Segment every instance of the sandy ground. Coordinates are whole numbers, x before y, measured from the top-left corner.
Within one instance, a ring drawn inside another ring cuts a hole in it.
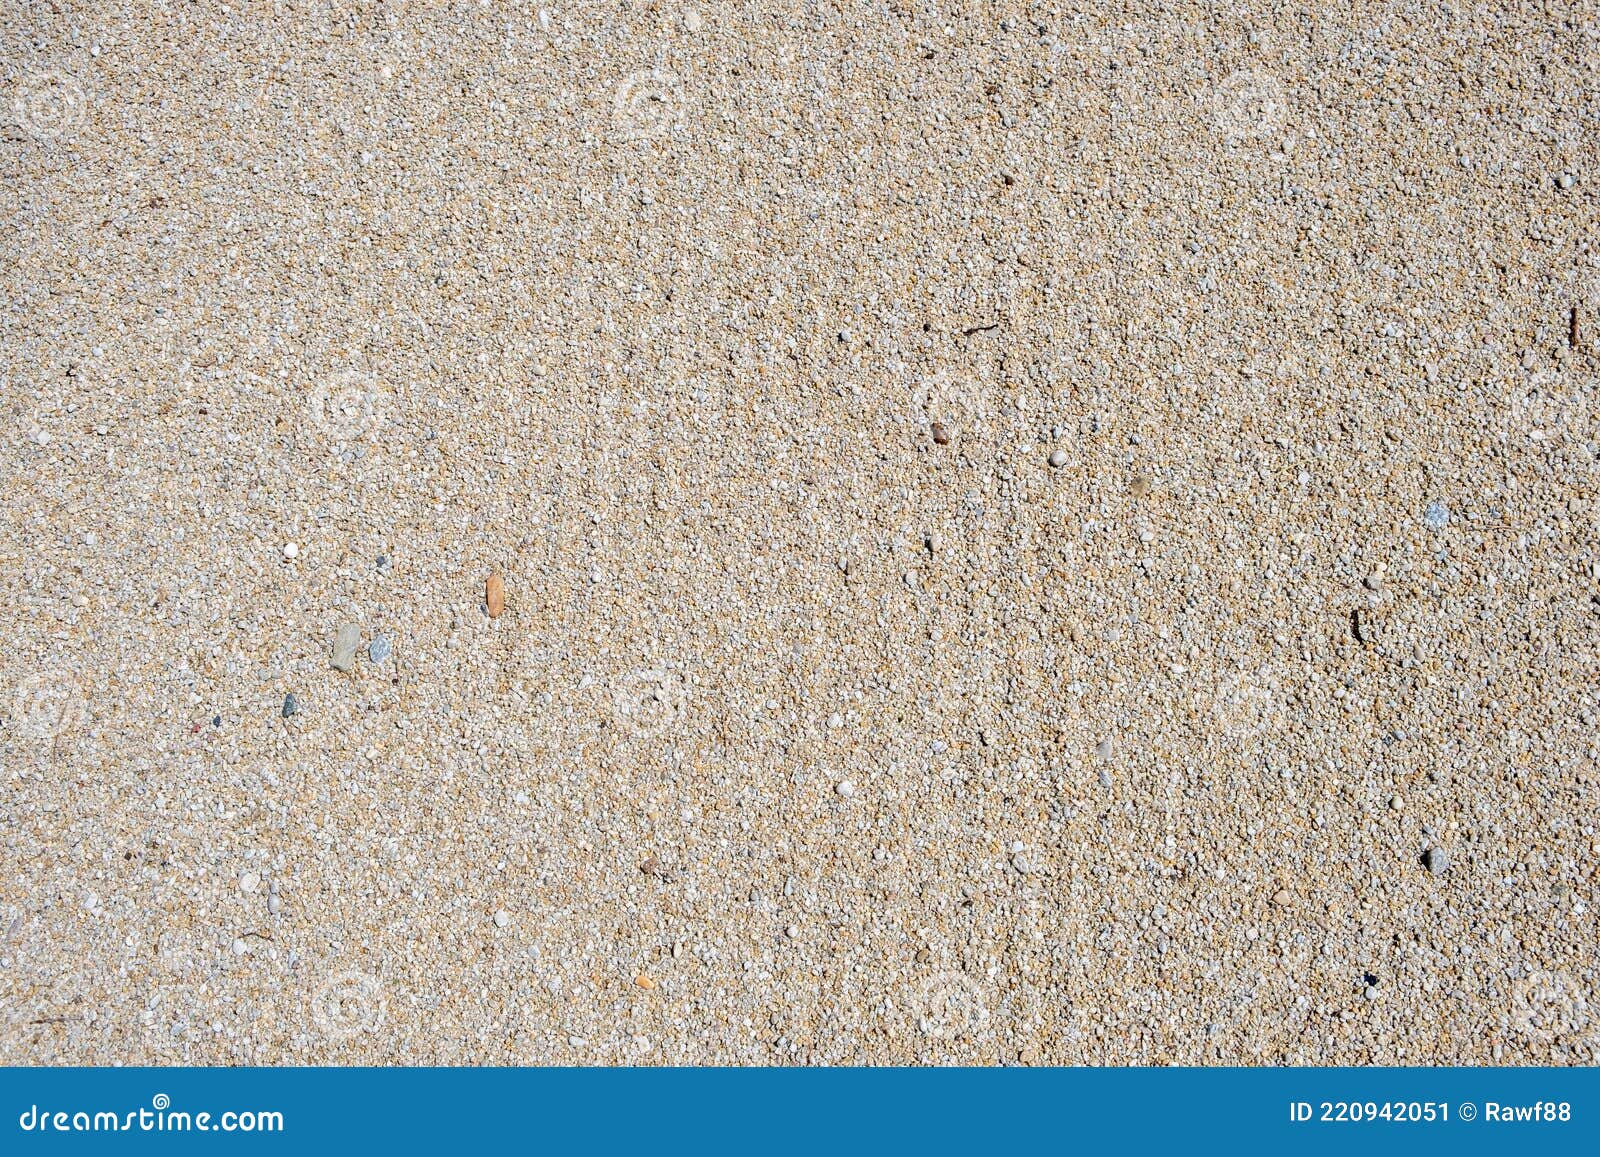
[[[0,1059],[12,1063],[1592,1063],[1600,1040],[1597,975],[1597,369],[1600,365],[1600,10],[1595,3],[1261,5],[649,4],[9,3],[0,10],[0,377]]]

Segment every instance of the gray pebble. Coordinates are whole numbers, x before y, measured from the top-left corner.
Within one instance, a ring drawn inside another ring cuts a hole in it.
[[[1108,760],[1111,758],[1113,747],[1111,738],[1107,737],[1099,742],[1095,750],[1096,757],[1102,760]]]
[[[293,693],[287,693],[284,698],[281,713],[283,718],[288,718],[299,713],[300,706],[296,697]]]
[[[355,657],[361,638],[360,628],[354,624],[345,624],[339,628],[333,645],[332,666],[336,669],[347,672],[353,669]]]
[[[1443,848],[1431,847],[1423,854],[1423,863],[1430,873],[1437,875],[1442,875],[1450,868],[1450,858]]]
[[[392,645],[388,637],[382,634],[376,634],[369,645],[368,652],[370,661],[375,664],[381,664],[388,658],[392,650]]]
[[[1050,453],[1048,460],[1050,466],[1054,468],[1059,468],[1065,466],[1068,460],[1068,455],[1066,450],[1058,449]]]
[[[1102,768],[1099,772],[1098,778],[1102,787],[1109,789],[1112,787],[1112,777],[1107,769]]]
[[[1441,531],[1449,524],[1451,516],[1449,509],[1441,502],[1436,501],[1429,503],[1424,513],[1424,521],[1429,528],[1435,531]]]

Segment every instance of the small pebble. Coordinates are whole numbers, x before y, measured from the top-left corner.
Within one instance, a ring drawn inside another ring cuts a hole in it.
[[[656,987],[656,983],[652,978],[647,975],[640,975],[636,977],[634,982],[637,987],[647,990],[651,990]]]
[[[1430,873],[1437,875],[1443,875],[1450,867],[1450,861],[1447,853],[1442,848],[1432,847],[1423,854],[1423,863]]]
[[[257,889],[260,883],[260,876],[254,872],[247,872],[239,878],[239,887],[240,891],[245,894],[251,894]]]
[[[359,646],[361,637],[360,628],[354,624],[344,624],[338,629],[333,646],[331,663],[335,669],[346,672],[353,669],[356,652]]]
[[[1389,799],[1389,806],[1392,810],[1397,811],[1403,810],[1404,802],[1402,796],[1395,794]]]
[[[1105,762],[1111,758],[1113,747],[1111,738],[1107,737],[1099,742],[1096,747],[1095,752],[1096,757]]]
[[[1434,501],[1427,506],[1424,513],[1424,521],[1429,528],[1435,531],[1441,531],[1448,525],[1451,516],[1448,507],[1441,502]]]
[[[505,604],[505,594],[504,581],[498,573],[492,573],[486,581],[485,598],[488,613],[491,618],[498,618],[504,610]]]
[[[1129,488],[1130,495],[1136,499],[1146,496],[1152,489],[1153,481],[1149,475],[1137,475],[1131,482]]]
[[[296,697],[293,693],[289,693],[284,696],[281,712],[283,718],[288,718],[299,713],[300,706]]]
[[[370,661],[375,664],[381,664],[391,655],[392,645],[388,637],[382,634],[376,634],[369,645],[368,652]]]
[[[1363,585],[1370,591],[1377,591],[1381,588],[1383,580],[1380,574],[1374,572],[1366,576],[1363,580]]]
[[[786,936],[791,939],[794,939],[798,937],[800,933],[800,929],[797,925],[791,924],[786,929]]]
[[[232,943],[232,952],[237,956],[242,956],[246,954],[247,950],[247,943],[241,938],[235,938]]]
[[[1066,465],[1069,457],[1066,450],[1058,449],[1050,453],[1048,460],[1049,465],[1053,468],[1060,468]]]
[[[500,909],[495,912],[493,916],[493,921],[497,927],[504,928],[508,926],[510,922],[510,915],[506,910]]]
[[[934,422],[930,428],[932,437],[934,442],[939,445],[947,445],[950,441],[950,436],[948,430],[942,423]]]
[[[835,790],[838,795],[845,798],[849,798],[855,795],[856,791],[856,785],[851,779],[845,779],[836,784]]]
[[[297,559],[299,552],[299,545],[291,540],[283,545],[282,552],[285,558],[292,560]]]

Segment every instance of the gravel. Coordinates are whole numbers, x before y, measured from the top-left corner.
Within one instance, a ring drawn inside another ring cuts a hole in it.
[[[631,6],[393,5],[333,22],[323,7],[105,4],[14,5],[0,101],[6,247],[0,462],[0,765],[7,769],[0,907],[0,1062],[104,1064],[1592,1064],[1596,889],[1600,286],[1591,26],[1530,5],[1409,6],[1400,20],[1359,9],[929,5]]]

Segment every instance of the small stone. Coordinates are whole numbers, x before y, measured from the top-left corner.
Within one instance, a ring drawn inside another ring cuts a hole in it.
[[[1424,521],[1429,528],[1435,531],[1441,531],[1449,524],[1451,516],[1448,507],[1440,501],[1429,502],[1424,513]]]
[[[360,628],[354,624],[344,624],[338,630],[334,642],[331,662],[335,669],[346,672],[353,669],[356,654],[361,638]]]
[[[1403,810],[1404,802],[1401,795],[1397,794],[1391,796],[1389,803],[1390,810],[1399,811]]]
[[[1106,789],[1111,789],[1113,783],[1111,775],[1109,771],[1105,769],[1101,769],[1098,776],[1099,783]]]
[[[797,925],[791,924],[786,928],[785,933],[789,939],[794,939],[798,937],[800,933],[800,929]]]
[[[1367,590],[1377,592],[1382,586],[1383,580],[1381,574],[1374,572],[1366,576],[1363,580],[1363,584]]]
[[[280,899],[278,895],[274,894],[268,896],[267,907],[269,913],[275,915],[279,913],[281,905]]]
[[[827,718],[827,726],[831,729],[837,729],[843,726],[844,720],[842,714],[838,712],[834,712]]]
[[[250,894],[256,891],[260,883],[260,876],[254,872],[247,872],[239,878],[239,888],[242,893],[246,894]]]
[[[836,783],[835,790],[838,795],[845,798],[853,797],[856,793],[856,785],[853,780],[846,779]]]
[[[1103,761],[1108,761],[1111,757],[1113,750],[1112,738],[1108,737],[1101,740],[1097,745],[1095,750],[1095,754],[1097,758]]]
[[[283,718],[288,718],[300,712],[300,706],[296,697],[293,693],[289,693],[284,696],[281,712]]]
[[[233,953],[237,956],[242,956],[246,954],[247,950],[247,943],[241,938],[237,938],[233,940],[231,947]]]
[[[1571,189],[1575,183],[1574,178],[1570,173],[1562,173],[1557,179],[1556,183],[1559,188],[1563,190]]]
[[[1448,871],[1450,864],[1449,856],[1442,848],[1431,847],[1422,855],[1423,863],[1429,872],[1435,875],[1441,875]]]
[[[369,645],[368,652],[370,661],[375,664],[381,664],[388,658],[392,650],[392,645],[388,637],[382,634],[376,634]]]
[[[1280,888],[1272,897],[1272,902],[1276,905],[1281,907],[1290,904],[1291,896],[1288,890]]]
[[[699,12],[692,9],[685,12],[683,18],[683,22],[685,30],[691,33],[699,32],[703,26],[703,20]]]
[[[652,990],[656,987],[656,983],[650,976],[641,974],[635,978],[634,982],[637,987],[647,990]]]
[[[941,422],[933,422],[930,427],[930,431],[934,442],[939,445],[948,445],[950,441],[950,436],[946,427]]]
[[[498,573],[492,573],[486,581],[485,598],[488,613],[491,618],[498,618],[504,610],[505,602],[505,594],[504,581]]]
[[[291,541],[285,543],[281,550],[286,559],[293,560],[297,558],[300,550],[298,543]]]
[[[506,910],[500,909],[495,912],[493,916],[493,921],[497,927],[504,928],[508,926],[510,922],[510,915]]]
[[[1151,490],[1153,486],[1153,480],[1150,476],[1141,474],[1133,478],[1129,486],[1129,492],[1132,497],[1137,499],[1146,496]]]
[[[1069,457],[1066,451],[1061,448],[1051,452],[1048,459],[1049,465],[1053,468],[1060,468],[1066,465]]]

